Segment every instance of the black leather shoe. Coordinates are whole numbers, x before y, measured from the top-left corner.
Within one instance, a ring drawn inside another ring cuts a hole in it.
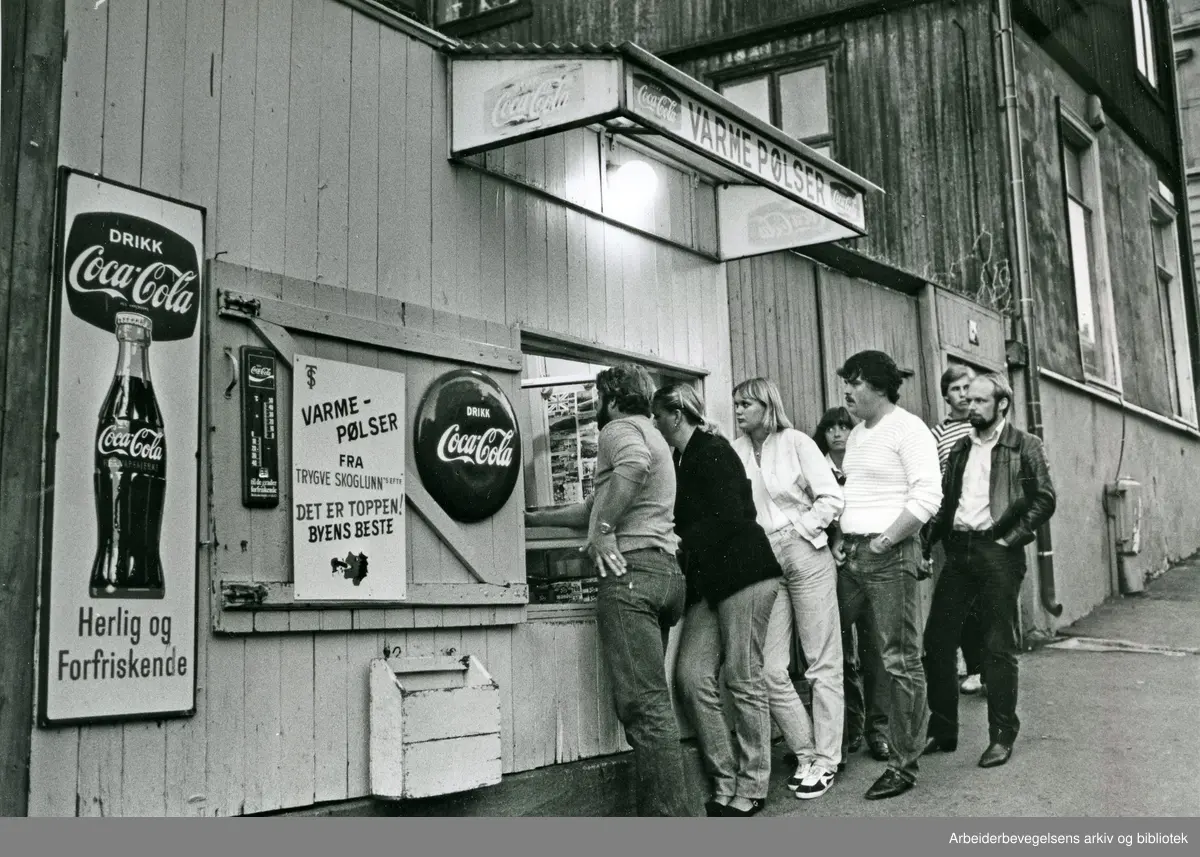
[[[890,745],[886,739],[881,737],[875,737],[868,740],[869,752],[874,759],[878,761],[887,761],[890,757]]]
[[[723,817],[727,808],[727,805],[719,803],[714,800],[709,800],[705,805],[706,817]]]
[[[901,794],[912,788],[914,783],[906,780],[895,771],[889,768],[868,790],[865,794],[866,800],[874,800],[890,798]]]
[[[996,767],[1005,764],[1010,758],[1012,751],[1012,743],[997,740],[991,743],[982,755],[978,763],[979,767],[984,768]]]
[[[858,752],[862,748],[863,742],[863,738],[860,734],[851,738],[847,743],[846,750],[846,754]]]
[[[930,736],[925,743],[922,755],[938,752],[955,752],[957,748],[957,741]]]
[[[737,809],[732,806],[724,806],[723,817],[750,817],[759,813],[765,806],[765,799],[751,799],[752,807],[748,810],[741,810]]]

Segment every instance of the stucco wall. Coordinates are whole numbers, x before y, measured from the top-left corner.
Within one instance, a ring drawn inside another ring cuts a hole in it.
[[[1141,482],[1145,512],[1140,556],[1128,558],[1150,573],[1160,573],[1171,563],[1200,549],[1200,519],[1196,514],[1193,487],[1200,483],[1200,446],[1195,435],[1171,427],[1108,402],[1045,377],[1041,387],[1046,448],[1058,495],[1058,507],[1052,522],[1058,600],[1065,609],[1057,621],[1036,610],[1038,627],[1064,626],[1079,619],[1112,594],[1114,552],[1103,506],[1104,487],[1119,475]],[[1030,576],[1036,584],[1036,572],[1031,565]]]

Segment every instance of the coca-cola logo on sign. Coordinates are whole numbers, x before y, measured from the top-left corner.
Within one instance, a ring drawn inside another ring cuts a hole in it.
[[[274,380],[274,373],[270,366],[261,364],[252,364],[249,369],[249,379],[252,384],[262,386]]]
[[[438,445],[438,457],[445,462],[459,462],[500,467],[507,467],[511,464],[512,452],[511,443],[515,432],[494,428],[489,429],[481,433],[467,434],[461,432],[457,423],[450,427],[443,433]]]
[[[824,225],[825,219],[808,209],[797,204],[780,201],[761,206],[750,212],[747,219],[748,239],[752,244],[771,244],[784,239],[801,239],[807,233]]]
[[[447,373],[433,382],[424,395],[417,412],[414,439],[417,468],[423,485],[452,518],[466,522],[482,520],[498,512],[509,499],[520,471],[520,439],[515,414],[509,399],[493,379],[479,371],[462,369]]]
[[[672,90],[653,78],[635,74],[632,79],[633,108],[637,113],[653,118],[660,124],[675,130],[682,128],[682,102],[680,96]]]
[[[200,270],[197,248],[191,241],[159,224],[130,214],[115,212],[88,212],[76,216],[71,223],[64,250],[63,269],[69,306],[75,316],[106,331],[114,331],[114,317],[118,311],[136,311],[151,318],[155,342],[191,338],[199,315]]]
[[[97,439],[97,452],[102,455],[120,455],[130,458],[156,462],[162,460],[164,451],[164,432],[144,427],[132,432],[117,425],[109,425],[102,430]]]
[[[828,183],[831,199],[831,205],[834,211],[847,219],[856,220],[861,218],[861,200],[857,193],[850,187],[840,182],[832,181]]]
[[[502,129],[538,124],[566,107],[571,100],[578,83],[581,67],[580,63],[557,63],[532,75],[507,81],[485,92],[484,104],[492,104],[489,118],[493,128]]]

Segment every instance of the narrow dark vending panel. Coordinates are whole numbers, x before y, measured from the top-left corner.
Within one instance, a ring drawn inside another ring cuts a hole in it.
[[[242,501],[244,506],[268,508],[277,506],[279,502],[278,435],[277,412],[277,359],[270,349],[242,345],[239,356],[241,385],[242,421]]]

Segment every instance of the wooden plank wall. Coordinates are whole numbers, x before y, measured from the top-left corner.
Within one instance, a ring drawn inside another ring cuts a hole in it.
[[[628,0],[532,0],[533,14],[528,18],[470,37],[483,41],[506,41],[543,43],[558,41],[596,42],[633,40],[646,49],[656,52],[703,43],[713,38],[762,28],[775,27],[792,21],[875,4],[878,0],[658,0],[652,3],[639,3]]]
[[[0,125],[0,403],[0,487],[0,532],[5,548],[0,573],[0,816],[22,816],[26,812],[34,681],[32,673],[37,597],[36,558],[41,541],[39,514],[43,495],[42,466],[43,429],[38,417],[45,409],[48,346],[50,267],[54,235],[56,172],[61,87],[63,4],[18,0],[4,4],[2,89],[3,109]]]
[[[1038,291],[1035,307],[1043,366],[1077,380],[1083,381],[1066,222],[1056,98],[1077,115],[1084,115],[1085,93],[1053,60],[1022,33],[1016,41],[1017,63],[1026,82],[1021,94],[1021,115],[1030,243],[1031,277]],[[1154,275],[1150,223],[1150,195],[1157,189],[1158,175],[1154,163],[1121,128],[1111,122],[1096,134],[1102,181],[1102,201],[1124,398],[1160,414],[1171,415],[1172,405],[1167,380],[1167,366]]]
[[[818,263],[790,253],[777,253],[742,260],[728,264],[733,377],[735,383],[757,376],[769,378],[779,386],[787,413],[797,428],[807,433],[813,430],[827,406],[824,385],[824,371],[816,288]],[[836,402],[839,390],[835,387],[831,399]]]
[[[541,138],[495,149],[469,160],[485,167],[489,171],[515,180],[618,222],[655,235],[681,247],[695,250],[715,257],[718,251],[716,229],[716,198],[713,186],[706,182],[693,183],[694,174],[622,144],[619,139],[610,149],[596,130],[580,128],[547,138]],[[610,172],[633,158],[648,165],[657,177],[659,190],[649,204],[631,208],[601,194],[601,161],[607,162]],[[580,246],[571,256],[582,259],[584,249]],[[579,212],[567,211],[567,218],[584,216]],[[583,278],[576,277],[582,298]]]
[[[787,57],[813,49],[836,47],[831,93],[834,159],[881,186],[887,193],[867,195],[867,237],[847,242],[853,249],[969,294],[1007,271],[1008,249],[1004,212],[1003,141],[995,67],[990,0],[895,2],[884,4],[870,0],[670,0],[649,5],[620,0],[535,0],[532,17],[472,38],[524,42],[633,40],[710,86],[712,75],[752,63]]]
[[[822,328],[822,340],[831,401],[840,402],[842,385],[835,373],[848,356],[865,349],[879,349],[891,355],[900,368],[915,373],[901,386],[899,404],[930,424],[935,420],[929,411],[922,368],[929,354],[936,353],[935,344],[927,342],[923,335],[917,299],[828,269],[821,269],[819,282]]]
[[[826,408],[842,403],[842,384],[835,372],[848,356],[862,349],[881,349],[891,354],[901,366],[917,373],[901,388],[901,404],[929,422],[932,417],[926,400],[923,368],[931,345],[925,344],[917,298],[851,277],[794,254],[778,253],[729,263],[730,331],[735,382],[758,375],[770,378],[779,385],[788,414],[799,430],[811,433]]]
[[[835,45],[831,101],[834,159],[884,188],[885,194],[869,194],[866,201],[867,237],[844,243],[860,252],[969,294],[978,290],[983,276],[1008,262],[1003,206],[994,203],[1004,196],[1002,139],[993,64],[988,3],[975,2],[956,4],[934,2],[908,6],[879,15],[820,26],[801,35],[776,39],[682,63],[682,70],[708,84],[712,75],[748,64]]]
[[[951,351],[957,357],[984,367],[991,367],[998,371],[1006,371],[1005,335],[1007,327],[1001,314],[945,290],[936,290],[937,338],[941,348]],[[971,321],[976,323],[979,343],[972,343],[969,337]],[[936,374],[940,377],[940,372],[946,367],[939,367]],[[937,396],[940,400],[940,384]]]
[[[729,335],[724,267],[683,250],[588,217],[498,178],[446,162],[446,63],[431,47],[333,0],[146,0],[101,4],[69,0],[65,27],[71,48],[65,62],[60,162],[202,204],[209,210],[207,256],[248,269],[245,288],[345,314],[366,313],[384,297],[405,303],[405,323],[477,339],[519,324],[583,335],[607,346],[635,350],[710,369],[712,390],[729,390]],[[366,795],[367,667],[387,650],[417,657],[452,648],[477,655],[502,687],[503,770],[510,772],[623,748],[598,655],[593,620],[488,627],[486,618],[455,608],[297,614],[238,637],[211,635],[208,563],[201,563],[197,714],[183,720],[33,731],[29,812],[34,815],[233,815]],[[219,555],[213,568],[263,580],[280,580],[289,561],[286,530],[274,516],[248,512],[233,497],[235,457],[213,454],[211,461]],[[214,448],[233,430],[216,389],[228,381],[222,349],[253,341],[244,330],[225,324],[214,328],[211,400]],[[455,573],[443,548],[416,525],[410,531],[414,576]],[[399,365],[405,358],[338,342],[297,339],[321,356],[383,366]],[[523,154],[534,170],[556,175],[577,152],[560,139]],[[714,416],[730,427],[731,407],[727,398],[712,405]]]

